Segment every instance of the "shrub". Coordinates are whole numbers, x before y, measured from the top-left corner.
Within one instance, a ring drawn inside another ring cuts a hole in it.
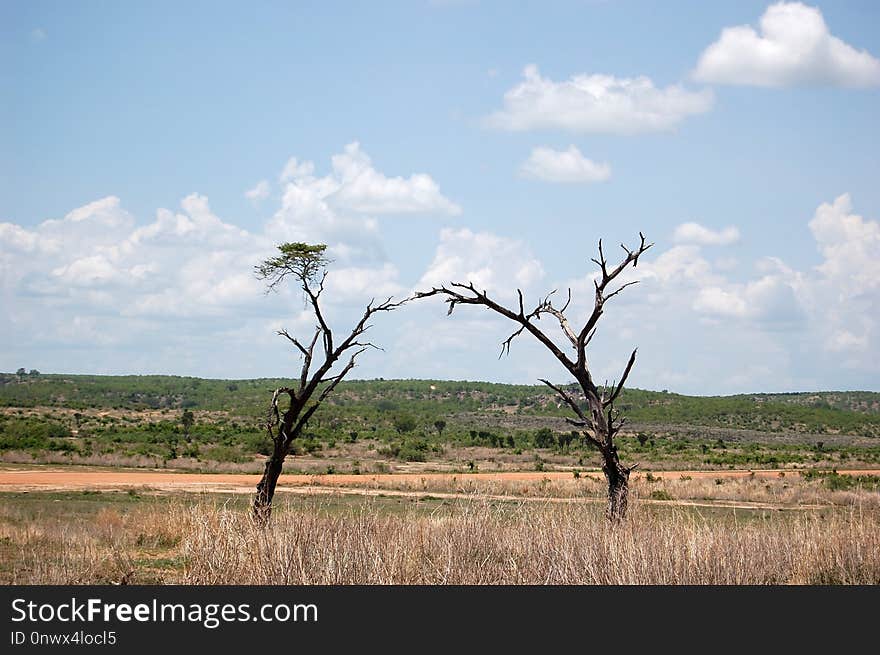
[[[221,445],[217,445],[205,449],[204,458],[210,461],[222,462],[239,463],[248,461],[248,458],[241,453],[237,448],[231,446]]]
[[[536,431],[534,435],[534,446],[537,448],[551,448],[555,446],[557,442],[551,429],[545,427]]]

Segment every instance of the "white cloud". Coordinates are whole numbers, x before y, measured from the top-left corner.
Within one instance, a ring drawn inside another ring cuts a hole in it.
[[[816,211],[809,227],[824,258],[819,270],[828,278],[836,282],[841,293],[847,295],[855,295],[867,290],[880,290],[880,223],[876,221],[867,221],[862,217],[852,213],[852,202],[849,194],[842,194],[831,204],[823,203]]]
[[[326,243],[331,257],[343,266],[381,263],[386,258],[379,236],[379,224],[375,218],[365,218],[364,214],[442,213],[455,214],[461,209],[441,194],[437,185],[428,175],[417,174],[405,179],[401,177],[389,178],[374,168],[370,159],[357,142],[346,145],[343,152],[332,157],[332,173],[316,178],[314,163],[293,158],[288,161],[280,177],[283,183],[281,207],[268,223],[267,232],[276,240]]]
[[[121,207],[119,198],[111,195],[71,211],[64,218],[46,220],[32,230],[10,223],[0,223],[0,242],[10,254],[16,251],[56,254],[72,258],[93,255],[96,248],[109,247],[123,240],[130,232],[134,224],[134,218]],[[57,268],[57,259],[50,268]]]
[[[780,87],[808,84],[817,84],[848,87],[866,87],[880,85],[880,61],[864,50],[858,50],[831,34],[820,10],[797,2],[782,2],[769,6],[760,19],[760,33],[748,25],[725,28],[718,39],[702,53],[693,74],[695,80],[711,83]]]
[[[70,212],[66,215],[65,220],[72,223],[93,222],[112,228],[131,224],[133,219],[130,214],[121,209],[119,197],[110,196],[87,204]]]
[[[646,279],[656,279],[664,284],[681,285],[704,285],[713,281],[716,277],[711,263],[703,257],[699,246],[693,245],[678,245],[660,253],[654,260],[650,260],[640,265],[637,278]],[[627,269],[634,276],[636,271]]]
[[[133,230],[128,237],[119,244],[120,251],[126,254],[135,252],[149,243],[161,246],[177,247],[194,245],[236,249],[253,238],[247,231],[222,221],[211,210],[206,197],[195,193],[187,196],[180,202],[184,213],[175,213],[165,209],[158,209],[155,222]]]
[[[764,276],[744,284],[727,283],[725,287],[707,286],[700,289],[692,308],[703,315],[751,320],[755,324],[767,329],[773,329],[782,326],[788,326],[803,319],[803,310],[796,296],[799,277],[775,274]]]
[[[120,271],[103,255],[96,255],[78,259],[65,266],[58,267],[51,272],[71,285],[84,286],[97,285],[112,281],[120,275]]]
[[[802,294],[814,317],[824,328],[827,339],[827,347],[832,350],[871,354],[851,360],[850,364],[856,367],[876,367],[876,362],[880,360],[880,273],[880,221],[866,219],[853,213],[852,203],[849,194],[843,194],[830,203],[823,203],[816,211],[809,225],[823,259],[810,276],[810,284],[804,287]]]
[[[759,330],[777,330],[783,327],[791,327],[804,319],[804,310],[798,297],[804,285],[803,276],[775,258],[764,258],[754,266],[761,276],[746,282],[732,281],[729,276],[737,271],[731,269],[724,260],[711,262],[703,255],[702,248],[707,245],[714,245],[717,241],[709,240],[677,245],[640,264],[638,269],[628,269],[621,277],[623,282],[637,279],[641,281],[639,302],[646,302],[654,307],[653,312],[674,316],[680,321],[686,321],[686,316],[692,312],[691,318],[734,320],[742,321]],[[621,303],[633,302],[629,295]]]
[[[456,215],[461,212],[461,208],[442,195],[436,182],[427,174],[414,174],[407,178],[386,176],[374,168],[368,155],[360,149],[360,145],[356,142],[346,145],[343,153],[332,156],[333,171],[340,185],[331,198],[332,202],[342,208],[362,213],[379,214],[442,213]]]
[[[628,269],[619,281],[640,280],[641,284],[612,299],[601,323],[593,355],[600,376],[620,374],[614,352],[640,345],[639,372],[651,380],[669,380],[670,387],[699,393],[846,387],[859,388],[875,383],[880,357],[880,260],[880,222],[855,215],[850,197],[846,194],[819,206],[809,224],[822,260],[814,267],[797,270],[776,257],[765,257],[753,263],[749,274],[742,263],[731,269],[726,262],[707,259],[703,249],[717,241],[681,243],[663,251],[650,250],[636,270]],[[582,320],[592,307],[591,292],[594,277],[593,273],[558,287],[572,287],[572,314]],[[627,329],[634,333],[622,338]]]
[[[366,214],[458,213],[461,209],[441,194],[437,185],[428,175],[416,174],[406,178],[398,177],[390,178],[374,168],[370,159],[357,142],[346,145],[342,153],[332,156],[332,171],[326,176],[316,178],[314,163],[293,158],[286,165],[283,174],[282,205],[267,225],[267,232],[276,240],[288,240],[327,244],[329,255],[342,267],[382,266],[386,258],[379,234],[379,222]]]
[[[515,295],[517,288],[527,289],[543,278],[545,273],[541,264],[524,242],[500,236],[487,232],[474,232],[467,228],[442,230],[434,258],[416,286],[416,290],[426,290],[434,286],[452,282],[473,283],[478,289],[496,293],[503,297]]]
[[[20,307],[23,315],[52,306],[57,314],[43,311],[41,333],[53,329],[66,334],[68,316],[79,316],[83,321],[94,316],[113,316],[104,321],[107,330],[122,317],[152,316],[159,317],[234,317],[244,305],[256,312],[262,288],[246,268],[242,271],[242,262],[257,261],[271,249],[270,241],[222,221],[211,210],[206,197],[193,193],[181,200],[181,213],[158,209],[154,222],[139,226],[116,197],[107,197],[71,211],[62,219],[45,221],[31,230],[0,228],[0,238],[25,246],[18,254],[11,250],[2,260],[6,300]]]
[[[348,212],[340,211],[332,204],[330,197],[340,186],[333,175],[322,178],[316,178],[310,175],[290,179],[283,187],[281,205],[267,224],[267,232],[274,241],[298,241],[327,244],[330,256],[344,266],[354,263],[381,262],[386,258],[380,238],[377,221]]]
[[[486,121],[490,127],[515,131],[542,129],[561,129],[576,132],[631,134],[668,131],[689,116],[707,112],[713,104],[712,90],[689,91],[679,85],[657,88],[650,79],[644,76],[633,78],[618,78],[608,75],[578,74],[563,82],[557,82],[541,76],[536,66],[530,65],[525,68],[523,81],[505,93],[503,109],[489,116]]]
[[[737,242],[740,238],[740,234],[737,228],[733,226],[729,226],[719,231],[714,231],[699,224],[694,222],[689,222],[678,225],[673,235],[673,240],[677,243],[689,243],[701,245],[730,245]]]
[[[550,182],[565,183],[589,183],[607,181],[611,175],[611,166],[606,163],[596,163],[585,157],[576,146],[572,145],[566,150],[558,151],[545,147],[537,147],[533,149],[528,160],[523,163],[520,169],[521,176]]]
[[[15,224],[9,223],[0,223],[0,243],[6,248],[16,250],[29,252],[34,250],[39,246],[40,242],[39,236],[34,232],[29,231]]]
[[[342,152],[331,156],[332,172],[324,177],[315,177],[315,163],[292,158],[288,161],[279,178],[289,202],[298,204],[309,203],[311,211],[380,215],[407,214],[438,214],[457,215],[461,213],[461,208],[442,194],[438,185],[431,176],[423,173],[416,173],[406,177],[389,177],[375,168],[369,155],[362,150],[358,141],[346,145]]]
[[[516,288],[522,287],[528,309],[550,289],[572,287],[572,315],[582,319],[592,306],[592,276],[584,276],[568,285],[551,280],[525,240],[465,228],[443,229],[425,274],[407,279],[385,255],[377,220],[332,203],[332,197],[343,183],[341,172],[315,178],[314,168],[297,161],[297,172],[283,186],[279,208],[263,229],[250,232],[217,217],[205,196],[190,194],[175,208],[158,210],[152,220],[139,224],[114,196],[88,203],[60,218],[29,227],[0,223],[0,359],[41,369],[117,372],[166,372],[256,377],[296,370],[295,354],[282,351],[270,331],[283,326],[307,335],[314,328],[295,289],[266,296],[250,269],[284,239],[327,242],[335,262],[327,279],[326,306],[330,322],[343,327],[359,317],[366,301],[452,281],[473,282],[508,306],[516,308]],[[652,248],[620,281],[642,280],[609,303],[590,356],[598,380],[618,376],[632,347],[639,346],[639,360],[630,384],[702,393],[864,386],[875,379],[880,353],[880,222],[857,215],[846,193],[803,217],[817,244],[817,266],[795,270],[776,257],[761,259],[750,268],[717,259],[710,247],[733,239],[722,230],[683,230],[684,237],[665,251]],[[512,332],[510,324],[476,308],[463,308],[448,319],[436,302],[415,303],[377,322],[370,340],[383,346],[387,353],[365,358],[359,376],[431,376],[519,381],[562,374],[542,347],[525,337],[517,342],[515,356],[498,362],[499,343]]]
[[[260,180],[255,186],[244,193],[245,197],[254,202],[257,202],[265,199],[269,196],[270,190],[270,186],[268,180]]]
[[[718,287],[709,287],[701,289],[694,303],[694,308],[698,311],[724,316],[745,317],[748,313],[748,306],[744,299],[740,297],[737,293],[726,291]]]
[[[809,223],[822,258],[816,267],[796,271],[775,256],[735,265],[707,254],[715,244],[734,241],[727,230],[684,230],[685,239],[664,251],[653,249],[642,258],[637,269],[628,269],[619,282],[638,280],[642,283],[615,297],[607,306],[589,357],[597,380],[618,377],[632,347],[639,346],[639,360],[630,382],[633,386],[663,387],[691,393],[718,393],[864,386],[877,372],[880,317],[880,273],[874,253],[880,251],[880,223],[855,215],[848,195],[819,207]],[[510,324],[478,308],[463,307],[450,318],[433,302],[407,307],[396,339],[388,342],[388,364],[396,374],[524,381],[547,375],[563,377],[542,347],[525,336],[516,342],[516,356],[497,362],[498,344],[511,333]],[[422,290],[441,283],[470,281],[508,306],[516,307],[516,286],[523,286],[527,308],[552,288],[573,289],[569,313],[573,323],[582,322],[592,308],[594,272],[568,283],[548,282],[543,266],[523,241],[463,228],[443,230],[433,260],[415,288]],[[553,335],[556,325],[552,322],[542,326]],[[419,339],[430,332],[431,340]]]
[[[857,369],[875,367],[880,355],[877,345],[880,334],[880,260],[875,254],[880,251],[880,222],[854,214],[849,194],[843,194],[830,203],[821,204],[808,224],[823,260],[813,270],[796,271],[777,258],[765,258],[757,263],[758,278],[745,282],[733,282],[717,272],[710,276],[708,267],[702,271],[694,292],[693,309],[700,315],[722,319],[738,319],[763,330],[797,329],[807,331],[814,351],[853,355],[850,359],[840,361],[839,365]],[[665,255],[650,265],[655,267]]]
[[[309,161],[300,162],[296,157],[292,157],[287,162],[278,180],[283,183],[292,181],[301,178],[306,178],[314,174],[314,163]]]
[[[276,316],[292,316],[291,308],[303,307],[297,290],[289,285],[267,298],[264,284],[254,277],[252,266],[272,253],[277,242],[291,240],[327,243],[333,265],[327,279],[324,309],[329,319],[341,327],[358,318],[371,297],[399,296],[404,289],[398,269],[385,257],[377,220],[336,202],[336,194],[366,176],[395,190],[396,196],[380,189],[376,197],[385,205],[404,202],[407,192],[412,196],[407,211],[420,207],[428,211],[441,195],[424,195],[423,177],[390,178],[375,170],[356,145],[349,148],[329,176],[315,177],[313,163],[291,160],[283,167],[280,206],[260,231],[249,232],[216,216],[205,196],[194,193],[183,198],[176,209],[159,208],[151,221],[138,223],[114,195],[91,202],[58,218],[28,228],[11,222],[0,223],[0,303],[4,308],[0,329],[0,356],[12,363],[27,355],[38,368],[49,368],[38,360],[64,348],[64,361],[55,360],[54,370],[79,370],[97,372],[181,371],[181,365],[198,366],[192,373],[229,375],[246,370],[248,375],[278,373],[276,367],[260,370],[253,357],[216,361],[218,339],[230,353],[236,348],[264,352],[263,364],[277,362],[277,341],[265,338],[267,327]],[[301,312],[285,324],[292,329],[302,329]]]
[[[869,344],[866,336],[857,336],[845,329],[842,329],[833,333],[828,343],[828,349],[834,352],[839,352],[856,351],[858,352],[866,350]]]
[[[380,266],[374,267],[347,267],[343,268],[335,267],[331,269],[326,281],[327,297],[333,298],[335,302],[352,301],[364,304],[371,299],[384,300],[389,297],[400,295],[404,290],[399,281],[399,271],[391,262],[386,262]]]

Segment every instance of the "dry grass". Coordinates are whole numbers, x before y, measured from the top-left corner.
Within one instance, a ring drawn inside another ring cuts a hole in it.
[[[477,500],[449,504],[409,505],[402,511],[391,511],[379,500],[365,500],[329,511],[314,502],[297,501],[277,511],[270,529],[255,528],[244,509],[203,501],[192,503],[177,499],[166,504],[136,504],[127,511],[111,507],[100,509],[90,521],[66,521],[62,516],[37,522],[5,505],[0,516],[0,542],[3,546],[4,576],[8,582],[70,584],[113,582],[205,584],[843,584],[880,584],[880,513],[857,506],[821,512],[769,512],[744,520],[733,514],[705,516],[679,508],[657,508],[635,503],[628,520],[614,527],[603,518],[600,505],[589,503],[493,503]]]
[[[765,503],[791,506],[804,505],[823,505],[830,504],[839,506],[858,505],[866,509],[880,510],[880,492],[857,488],[847,491],[830,491],[825,488],[821,480],[803,481],[798,473],[790,473],[786,476],[760,479],[744,478],[725,479],[717,478],[672,479],[651,483],[641,478],[634,486],[643,497],[649,496],[653,489],[666,491],[673,499],[686,500],[698,500],[711,499],[717,501]]]
[[[239,514],[222,511],[194,516],[183,545],[188,564],[183,581],[201,584],[233,583],[334,584],[679,584],[880,583],[880,532],[876,517],[867,520],[854,514],[822,520],[804,516],[785,522],[719,525],[679,512],[662,515],[636,511],[623,525],[611,526],[595,507],[571,506],[498,508],[487,504],[473,503],[459,506],[452,516],[419,517],[379,516],[365,510],[345,516],[325,517],[295,512],[286,514],[268,531],[257,530]]]
[[[880,492],[855,488],[850,491],[828,491],[820,480],[805,481],[797,471],[784,476],[728,478],[703,477],[691,478],[684,476],[650,480],[640,473],[631,481],[631,491],[635,497],[652,498],[652,493],[663,492],[673,501],[727,501],[731,503],[758,503],[789,506],[810,505],[860,506],[880,510]],[[364,475],[362,479],[347,479],[345,487],[427,493],[447,493],[516,498],[551,498],[604,500],[607,496],[607,485],[601,473],[591,472],[561,479],[541,476],[533,480],[496,480],[453,475],[449,477],[387,478],[379,480]],[[314,478],[314,485],[320,486],[332,483],[332,476]]]
[[[163,469],[217,473],[260,473],[266,464],[263,456],[255,457],[253,461],[240,463],[228,462],[207,461],[184,457],[173,459],[143,455],[126,455],[119,453],[97,453],[85,456],[76,453],[46,452],[36,454],[26,451],[8,450],[0,454],[0,462],[12,464],[39,464],[74,466],[92,466],[122,468]]]

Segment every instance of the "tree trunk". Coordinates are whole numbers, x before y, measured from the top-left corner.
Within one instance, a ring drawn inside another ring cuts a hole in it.
[[[610,451],[603,453],[603,472],[608,483],[608,503],[606,511],[607,518],[613,522],[617,522],[625,518],[628,507],[628,486],[630,470],[620,464],[616,449],[612,447]]]
[[[280,444],[276,443],[272,454],[266,463],[263,475],[257,486],[253,504],[253,518],[260,525],[267,525],[271,517],[272,503],[277,482],[281,474],[286,454]]]

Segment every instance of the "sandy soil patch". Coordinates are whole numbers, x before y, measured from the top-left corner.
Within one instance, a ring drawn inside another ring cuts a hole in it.
[[[261,476],[253,474],[218,474],[132,469],[110,470],[90,470],[86,468],[67,470],[62,467],[0,469],[0,491],[11,491],[45,488],[58,489],[88,489],[144,487],[180,490],[227,487],[255,487]],[[572,472],[551,472],[519,471],[515,472],[457,473],[425,473],[305,475],[299,474],[282,474],[278,484],[279,488],[313,487],[370,487],[381,488],[404,484],[418,484],[424,482],[465,482],[546,481],[572,480]],[[725,479],[748,478],[771,478],[798,473],[791,470],[755,470],[677,471],[650,471],[652,477],[664,479],[679,479],[683,476],[693,478]],[[837,470],[840,475],[880,475],[880,469]],[[601,471],[580,472],[581,477],[603,478]],[[632,477],[633,482],[649,474],[637,472]]]

